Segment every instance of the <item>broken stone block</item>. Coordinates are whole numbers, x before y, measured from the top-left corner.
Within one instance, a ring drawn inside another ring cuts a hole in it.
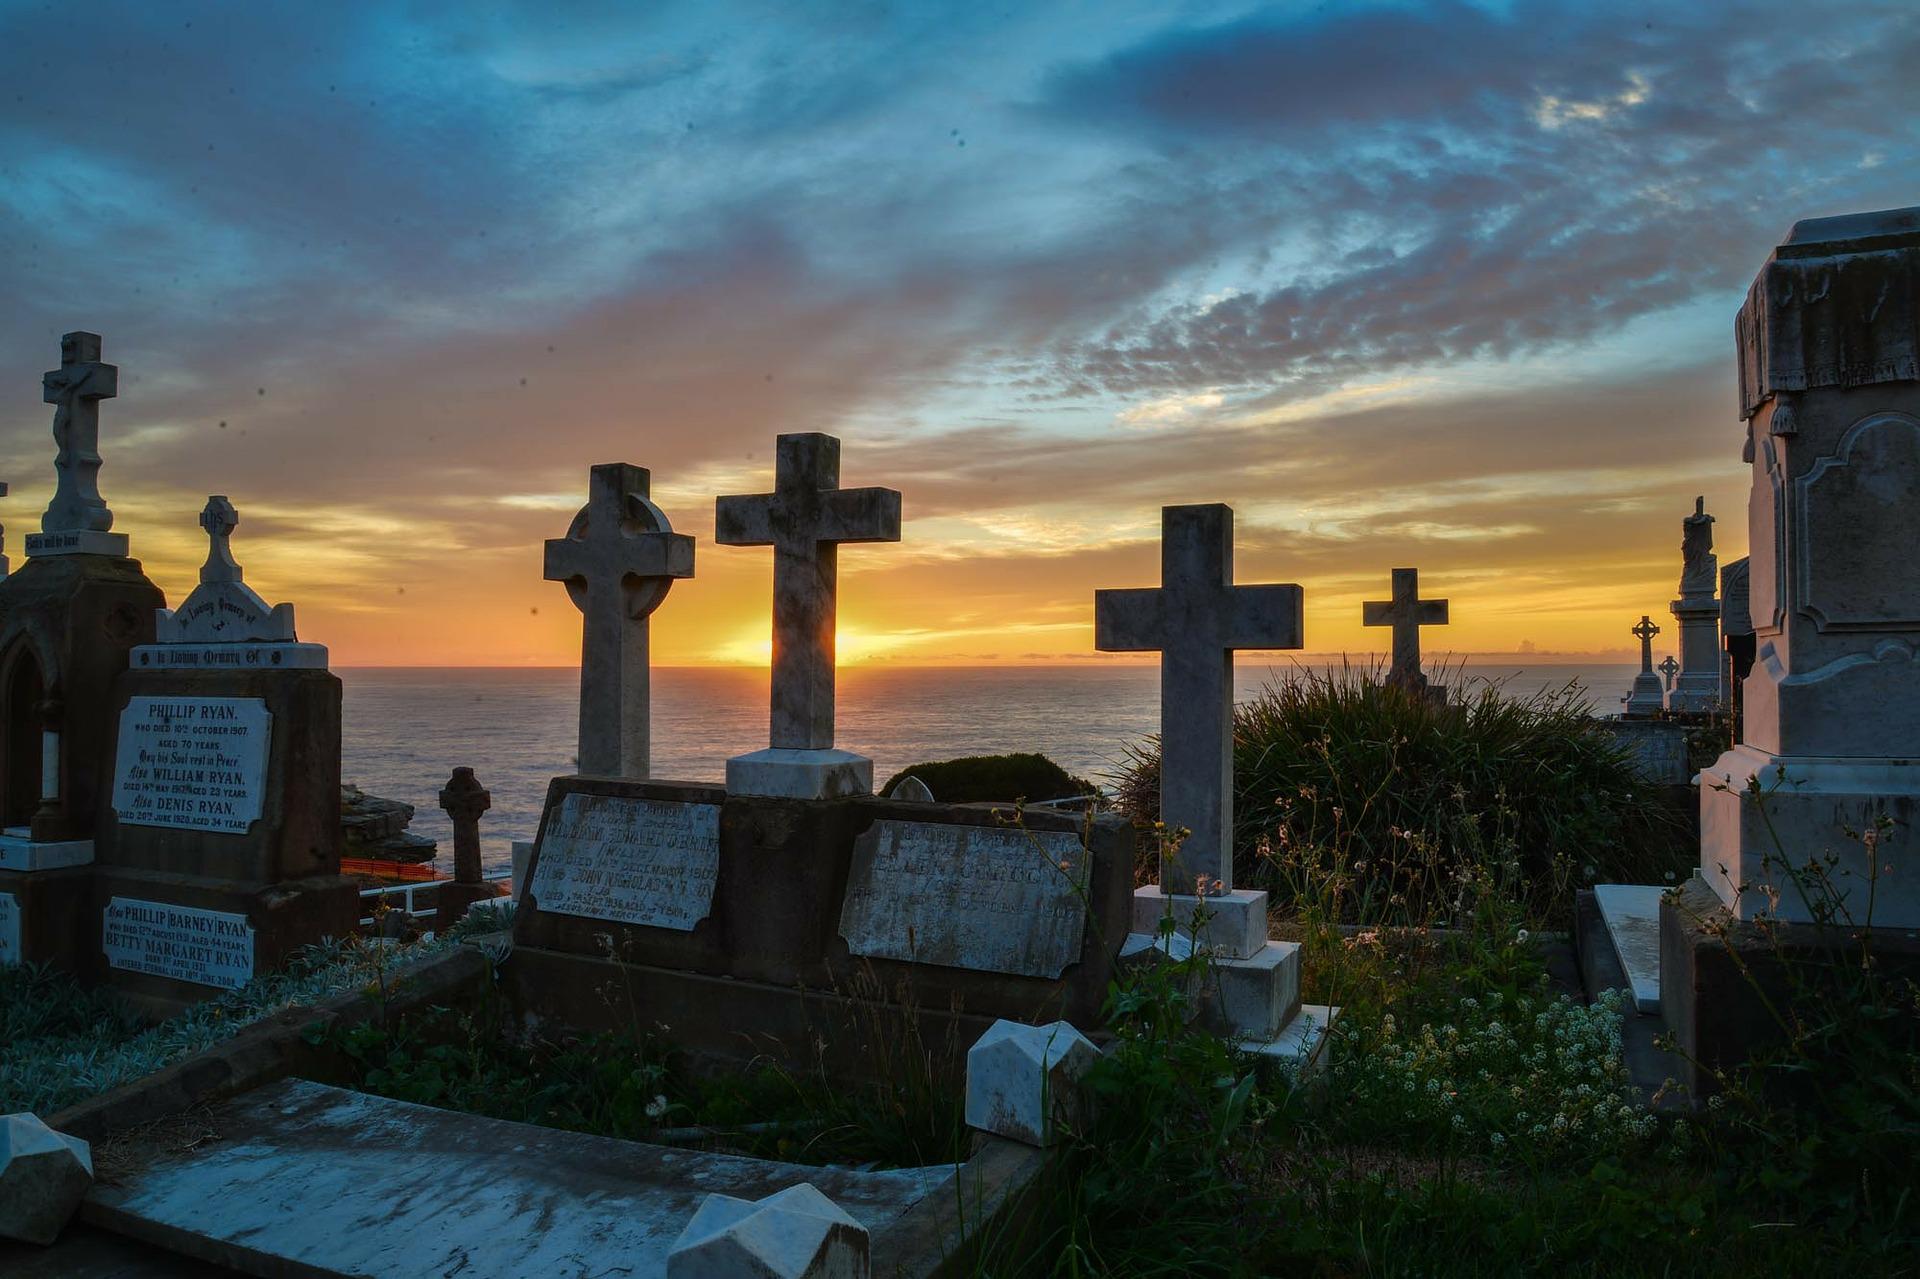
[[[965,1118],[970,1126],[1036,1146],[1048,1146],[1057,1122],[1076,1118],[1079,1112],[1079,1080],[1101,1055],[1092,1041],[1064,1020],[1037,1027],[1001,1019],[968,1050]]]
[[[40,1245],[52,1245],[76,1210],[94,1179],[88,1142],[55,1132],[33,1114],[24,1112],[0,1116],[0,1236]]]
[[[667,1279],[868,1279],[870,1272],[870,1233],[817,1188],[804,1181],[756,1202],[719,1194],[708,1195],[672,1247],[667,1259]]]

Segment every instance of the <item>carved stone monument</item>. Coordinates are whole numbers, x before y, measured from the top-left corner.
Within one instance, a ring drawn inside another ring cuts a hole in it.
[[[1450,603],[1446,600],[1423,600],[1419,598],[1418,571],[1413,568],[1397,568],[1392,571],[1392,599],[1387,601],[1368,601],[1363,606],[1363,624],[1370,627],[1387,626],[1392,627],[1392,658],[1387,682],[1415,695],[1430,694],[1444,701],[1444,690],[1431,687],[1421,667],[1420,629],[1424,626],[1448,624]]]
[[[1628,718],[1641,718],[1655,715],[1664,707],[1664,693],[1660,678],[1654,671],[1651,644],[1652,638],[1659,633],[1661,628],[1650,620],[1650,616],[1644,615],[1630,632],[1641,642],[1641,668],[1625,701],[1624,715]]]
[[[440,807],[448,814],[452,826],[455,864],[453,880],[440,886],[436,895],[436,929],[444,930],[460,920],[474,903],[506,895],[510,890],[504,885],[484,879],[479,828],[480,817],[491,808],[491,793],[479,783],[472,767],[456,767],[438,797]]]
[[[900,540],[900,493],[886,488],[841,489],[839,485],[839,440],[821,433],[783,434],[777,439],[775,491],[767,494],[719,497],[716,510],[716,541],[722,545],[774,547],[774,575],[770,747],[727,761],[727,786],[731,793],[825,799],[872,792],[872,761],[834,747],[837,551],[840,543]]]
[[[1681,670],[1680,663],[1670,654],[1662,658],[1657,668],[1663,680],[1667,692],[1671,694],[1675,675]]]
[[[1805,884],[1806,868],[1831,855],[1839,860],[1829,877],[1843,915],[1863,924],[1871,885],[1875,927],[1920,927],[1920,874],[1914,874],[1920,812],[1920,556],[1914,553],[1914,511],[1920,488],[1920,208],[1801,221],[1762,268],[1738,317],[1741,408],[1748,430],[1744,456],[1751,463],[1749,605],[1758,654],[1745,686],[1742,740],[1701,775],[1702,874],[1737,916],[1810,920],[1826,894]],[[1871,831],[1882,816],[1894,819],[1873,853],[1847,831]],[[1754,778],[1768,795],[1759,803],[1747,793]],[[1875,879],[1875,862],[1898,872]]]
[[[1704,512],[1704,498],[1697,498],[1695,511],[1683,521],[1683,569],[1677,597],[1670,606],[1679,628],[1680,669],[1677,678],[1671,682],[1665,703],[1668,710],[1686,712],[1710,712],[1722,706],[1722,663],[1719,634],[1720,604],[1715,592],[1718,582],[1717,558],[1711,552],[1713,516]]]
[[[102,462],[99,446],[100,400],[117,397],[117,366],[102,361],[102,338],[96,334],[76,330],[62,337],[61,366],[43,376],[43,400],[56,407],[52,431],[56,444],[56,489],[42,520],[42,532],[25,538],[29,557],[83,554],[125,557],[128,553],[128,537],[110,532],[115,518],[99,491],[98,475]]]

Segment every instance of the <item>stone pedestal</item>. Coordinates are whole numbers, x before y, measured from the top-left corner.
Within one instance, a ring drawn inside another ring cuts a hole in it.
[[[866,757],[839,749],[799,749],[769,748],[728,759],[726,767],[726,789],[733,794],[800,799],[831,799],[871,794],[873,787],[872,761]]]
[[[1720,604],[1712,595],[1702,599],[1675,599],[1670,608],[1679,626],[1680,669],[1666,697],[1666,708],[1671,711],[1706,713],[1722,706],[1722,661],[1719,632]]]

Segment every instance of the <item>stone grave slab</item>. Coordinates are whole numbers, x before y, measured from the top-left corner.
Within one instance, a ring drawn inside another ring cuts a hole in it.
[[[851,872],[839,926],[852,955],[1053,979],[1080,958],[1086,925],[1086,897],[1091,857],[1076,834],[881,819],[855,840]]]
[[[719,805],[577,792],[564,795],[543,829],[532,889],[543,911],[689,932],[710,913],[720,857]]]
[[[247,984],[255,974],[255,932],[246,915],[115,896],[109,900],[102,917],[102,949],[108,963],[115,969],[234,990]]]
[[[116,818],[124,824],[244,835],[261,815],[273,718],[264,700],[256,698],[134,696],[122,712],[117,749],[113,801]]]
[[[1665,889],[1656,885],[1598,884],[1593,887],[1596,901],[1616,954],[1627,977],[1637,1011],[1656,1016],[1660,1011],[1660,902]]]
[[[758,1200],[794,1184],[810,1182],[874,1235],[873,1273],[895,1273],[883,1234],[920,1203],[958,1194],[956,1166],[872,1172],[794,1165],[610,1139],[455,1113],[290,1079],[258,1090],[215,1109],[207,1123],[219,1138],[187,1151],[164,1147],[142,1152],[115,1185],[96,1185],[82,1210],[83,1220],[205,1262],[260,1273],[407,1279],[433,1274],[475,1279],[665,1276],[669,1248],[709,1193]]]
[[[17,898],[11,893],[0,892],[0,965],[16,964],[22,961],[22,950],[20,930],[20,907]]]

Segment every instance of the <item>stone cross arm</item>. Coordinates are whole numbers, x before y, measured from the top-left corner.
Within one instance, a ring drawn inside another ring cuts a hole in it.
[[[1414,604],[1412,621],[1418,626],[1445,625],[1449,623],[1449,600],[1418,600]],[[1364,601],[1363,606],[1363,625],[1381,627],[1395,625],[1399,620],[1399,603],[1395,601]]]
[[[818,491],[816,517],[802,535],[820,543],[876,542],[900,541],[901,534],[901,494],[896,490],[880,487]],[[723,545],[746,546],[774,545],[778,540],[775,528],[774,495],[738,495],[717,498],[715,542]]]
[[[1235,586],[1226,589],[1227,600],[1218,641],[1222,649],[1291,649],[1303,646],[1303,588],[1293,584]],[[1159,651],[1175,643],[1181,633],[1194,629],[1194,619],[1169,618],[1166,592],[1161,588],[1105,589],[1095,591],[1095,648],[1100,651]]]
[[[1651,622],[1650,617],[1643,615],[1642,619],[1632,628],[1631,633],[1644,642],[1650,641],[1653,636],[1660,633],[1661,629],[1658,625]]]

